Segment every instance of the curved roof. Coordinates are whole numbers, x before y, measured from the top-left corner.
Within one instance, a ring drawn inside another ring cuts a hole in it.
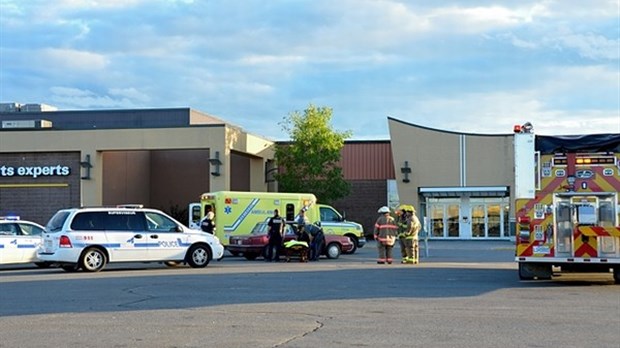
[[[513,135],[511,133],[499,134],[471,133],[465,132],[451,131],[443,129],[438,129],[411,123],[407,122],[388,116],[388,120],[392,120],[392,121],[396,122],[421,129],[437,132],[448,134],[460,135],[479,136],[493,136],[491,137],[499,136],[504,137]]]

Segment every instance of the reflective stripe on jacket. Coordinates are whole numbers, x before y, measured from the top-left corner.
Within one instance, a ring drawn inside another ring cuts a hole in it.
[[[378,217],[378,218],[375,224],[374,233],[376,239],[381,242],[386,242],[388,236],[392,237],[396,237],[398,229],[398,227],[395,223],[394,218],[388,215],[382,215]]]

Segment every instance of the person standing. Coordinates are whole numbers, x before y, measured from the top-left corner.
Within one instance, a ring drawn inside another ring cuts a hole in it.
[[[323,249],[324,239],[324,233],[321,227],[314,224],[306,224],[303,229],[311,236],[310,251],[310,261],[318,261],[320,256]]]
[[[201,230],[208,233],[213,234],[214,234],[215,228],[215,220],[214,222],[215,215],[213,211],[213,207],[210,205],[206,205],[205,208],[205,215],[203,219],[201,220],[200,225]]]
[[[395,243],[397,232],[397,226],[394,218],[390,214],[390,210],[386,205],[377,210],[380,215],[376,221],[374,229],[374,237],[377,242],[378,252],[377,264],[392,264],[393,260],[392,255],[392,250]]]
[[[403,208],[399,208],[398,213],[397,221],[398,229],[398,237],[402,260],[401,263],[407,263],[408,257],[406,239],[407,233],[410,229],[410,220],[407,211]]]
[[[407,258],[405,263],[412,264],[419,264],[419,232],[421,229],[421,224],[416,214],[415,209],[408,212],[408,229],[405,235],[405,239],[406,255]]]
[[[302,227],[304,225],[309,223],[309,220],[305,213],[306,213],[307,209],[306,207],[303,207],[299,212],[297,216],[294,218],[294,222],[300,227]]]
[[[269,238],[267,253],[265,261],[271,262],[272,260],[276,262],[280,261],[280,250],[283,242],[284,232],[284,226],[285,222],[281,216],[280,218],[278,209],[274,209],[274,216],[271,217],[268,222],[268,240]]]

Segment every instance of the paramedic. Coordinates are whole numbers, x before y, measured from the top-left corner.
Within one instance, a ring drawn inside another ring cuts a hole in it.
[[[380,215],[376,221],[374,229],[374,237],[377,242],[378,254],[377,264],[392,264],[393,260],[392,255],[392,250],[396,239],[397,227],[395,220],[390,214],[390,210],[386,205],[377,210]]]
[[[280,261],[280,249],[282,245],[283,241],[284,231],[284,225],[285,223],[283,218],[279,216],[279,212],[278,209],[274,209],[274,216],[269,219],[268,224],[268,238],[269,238],[267,254],[265,257],[265,261],[269,262],[273,261],[277,262]],[[274,253],[274,248],[275,250],[275,256]]]
[[[201,220],[200,225],[201,230],[208,233],[213,234],[214,234],[215,226],[215,220],[214,222],[215,215],[213,211],[213,209],[211,205],[206,205],[205,208],[205,217]]]
[[[305,225],[310,223],[308,218],[305,214],[308,208],[304,207],[299,211],[299,212],[297,216],[294,219],[294,223],[296,224],[298,233],[299,232],[301,232]]]
[[[318,261],[322,251],[324,242],[324,234],[323,229],[315,224],[306,224],[303,229],[311,236],[310,251],[310,261]]]

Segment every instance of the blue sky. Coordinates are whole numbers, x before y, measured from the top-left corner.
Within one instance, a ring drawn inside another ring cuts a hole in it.
[[[63,110],[189,107],[216,116],[258,135],[277,140],[288,139],[279,123],[292,111],[302,111],[310,104],[333,108],[332,126],[338,130],[352,130],[352,139],[389,139],[387,116],[432,128],[488,134],[510,134],[513,125],[531,121],[536,133],[552,135],[620,132],[620,0],[512,0],[508,1],[362,0],[81,0],[0,0],[0,102],[45,103]]]

